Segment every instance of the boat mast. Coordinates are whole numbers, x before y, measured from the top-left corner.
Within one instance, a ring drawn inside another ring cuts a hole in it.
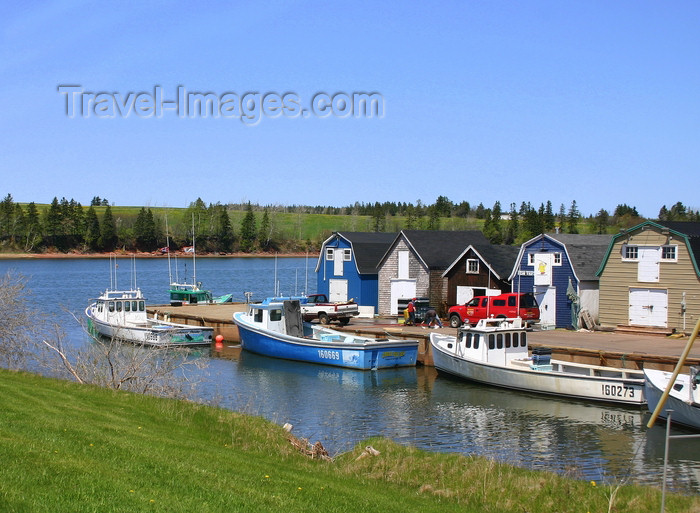
[[[115,254],[110,254],[110,284],[111,290],[116,290],[117,286],[117,275],[116,270],[118,266]]]
[[[192,214],[192,237],[193,259],[193,285],[196,290],[197,286],[196,277],[196,258],[195,235],[195,231],[194,214]]]
[[[165,217],[166,233],[166,244],[168,261],[169,279],[169,285],[172,285],[173,282],[172,277],[171,261],[169,241],[169,233],[168,226],[167,213]]]
[[[132,280],[132,285],[131,290],[135,290],[137,289],[136,282],[137,284],[136,275],[136,259],[135,255],[132,255],[132,270],[131,268],[132,274],[131,272]]]

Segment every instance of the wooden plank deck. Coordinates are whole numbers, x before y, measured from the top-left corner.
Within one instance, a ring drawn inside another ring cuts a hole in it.
[[[529,346],[534,347],[552,347],[554,357],[563,360],[628,368],[655,368],[665,370],[673,370],[687,342],[687,337],[678,338],[662,337],[657,335],[633,334],[614,332],[578,332],[563,330],[547,330],[529,332]],[[246,305],[242,303],[227,303],[223,304],[186,306],[154,305],[146,307],[149,315],[189,325],[214,327],[214,336],[221,334],[227,344],[239,344],[238,330],[232,320],[233,313],[246,310]],[[346,326],[331,325],[336,329],[374,336],[390,336],[400,338],[415,338],[419,340],[419,363],[432,366],[432,358],[429,341],[429,333],[434,330],[421,326],[405,326],[397,323],[395,318],[377,318],[373,319],[355,318]],[[689,355],[687,365],[700,366],[700,341],[698,341]],[[446,327],[436,330],[448,334],[456,334],[457,329]]]

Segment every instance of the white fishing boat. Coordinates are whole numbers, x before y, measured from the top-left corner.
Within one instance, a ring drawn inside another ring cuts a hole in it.
[[[242,348],[251,352],[272,357],[363,370],[369,370],[416,365],[419,340],[392,339],[383,337],[377,338],[338,331],[319,325],[303,323],[299,300],[287,300],[279,298],[271,298],[261,303],[250,304],[247,312],[236,312],[232,318],[238,328]]]
[[[666,410],[672,410],[672,421],[695,429],[700,431],[700,390],[698,386],[700,382],[700,369],[691,366],[689,373],[678,375],[670,390],[664,406],[660,411],[658,416],[666,418]],[[649,411],[653,413],[656,408],[674,373],[651,369],[645,369],[645,390]]]
[[[528,345],[528,333],[522,320],[518,318],[498,319],[481,319],[475,327],[460,326],[457,337],[436,333],[430,335],[434,364],[438,370],[464,379],[514,390],[582,399],[632,405],[640,405],[646,402],[644,394],[644,375],[642,371],[562,361],[551,359],[551,350],[546,348],[535,348],[530,356]]]
[[[146,310],[145,299],[140,289],[136,288],[135,270],[132,266],[132,286],[125,290],[119,290],[117,286],[116,261],[110,260],[110,288],[89,304],[85,311],[88,321],[88,329],[93,334],[120,341],[153,346],[184,346],[211,345],[213,336],[213,328],[192,326],[148,318]]]
[[[191,326],[148,318],[145,305],[145,299],[139,289],[133,290],[107,290],[87,307],[85,313],[88,319],[88,326],[91,332],[95,334],[121,341],[144,345],[157,346],[184,346],[211,345],[213,336],[213,328]]]

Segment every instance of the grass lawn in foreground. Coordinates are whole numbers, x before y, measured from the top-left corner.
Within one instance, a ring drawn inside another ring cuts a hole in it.
[[[615,488],[517,468],[483,459],[451,454],[438,454],[402,447],[383,439],[367,441],[382,454],[357,460],[365,444],[331,462],[309,459],[290,445],[286,431],[264,419],[191,403],[119,392],[44,378],[36,375],[0,370],[0,512],[165,512],[172,513],[237,512],[453,512],[523,511],[532,512],[608,512],[610,497]],[[660,490],[645,487],[621,487],[614,498],[612,512],[658,512],[660,507]],[[667,512],[700,511],[699,498],[674,495],[667,498]]]

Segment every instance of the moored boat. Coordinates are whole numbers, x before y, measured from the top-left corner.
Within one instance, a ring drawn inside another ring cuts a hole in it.
[[[233,315],[233,321],[238,327],[242,348],[247,351],[278,358],[356,369],[367,370],[416,365],[418,348],[418,340],[409,340],[367,337],[335,330],[322,326],[303,322],[299,300],[283,300],[272,298],[259,303],[250,304],[247,312],[238,312]]]
[[[139,288],[131,290],[108,290],[90,304],[86,309],[85,313],[88,318],[88,326],[91,333],[120,341],[152,346],[185,346],[212,345],[213,328],[191,326],[148,318],[145,306],[145,300]]]
[[[530,356],[528,345],[528,333],[522,320],[518,318],[502,319],[481,319],[474,327],[466,325],[459,328],[457,337],[435,333],[430,335],[434,364],[438,370],[464,379],[509,389],[581,399],[633,405],[640,405],[646,402],[644,394],[644,375],[642,371],[568,362],[551,359],[551,350],[544,348],[535,348]]]
[[[167,217],[166,220],[166,235],[167,245],[164,249],[168,256],[169,279],[170,283],[169,291],[170,305],[175,306],[220,303],[232,302],[232,294],[228,294],[218,297],[214,297],[211,291],[201,288],[201,283],[197,282],[196,273],[196,254],[194,226],[194,216],[192,222],[192,246],[183,247],[183,252],[192,254],[192,260],[193,274],[191,283],[186,280],[180,282],[177,276],[177,259],[175,263],[176,279],[173,280],[172,273],[169,236],[167,233]]]
[[[700,369],[691,366],[689,374],[678,374],[673,385],[670,389],[664,405],[658,415],[663,418],[667,417],[666,410],[672,410],[672,421],[700,431],[700,391],[697,387],[700,383]],[[647,398],[649,411],[653,413],[656,409],[658,404],[672,377],[673,373],[652,369],[645,369],[645,393]]]

